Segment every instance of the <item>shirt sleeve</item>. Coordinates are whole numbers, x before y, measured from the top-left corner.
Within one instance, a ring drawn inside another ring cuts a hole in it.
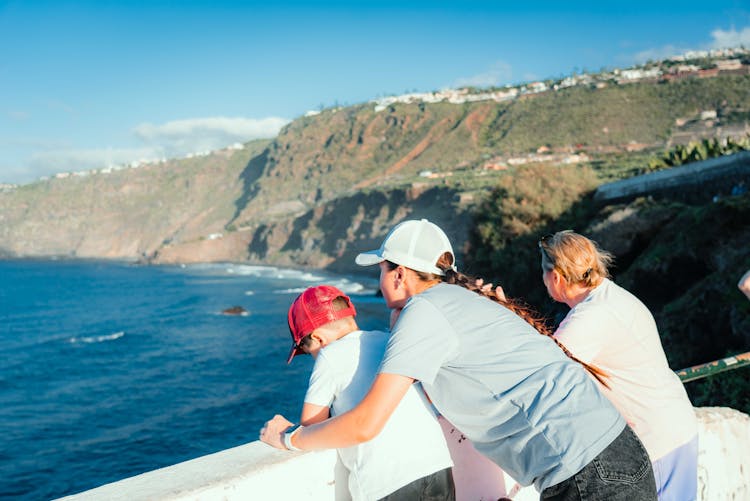
[[[429,384],[433,383],[440,368],[449,360],[456,355],[459,346],[457,334],[448,320],[432,303],[418,297],[412,297],[403,310],[389,340],[379,372],[406,376]]]
[[[569,312],[556,331],[554,336],[570,353],[583,362],[589,364],[594,364],[602,350],[606,341],[605,336],[601,335],[602,327],[600,324],[603,320],[592,312],[578,311],[574,309]]]
[[[335,369],[321,351],[316,359],[310,379],[307,391],[304,400],[305,403],[326,407],[331,405],[338,391],[338,380]]]

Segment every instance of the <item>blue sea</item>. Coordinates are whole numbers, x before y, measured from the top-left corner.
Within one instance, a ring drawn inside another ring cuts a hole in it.
[[[377,281],[375,275],[337,276],[321,272],[230,264],[182,266],[146,266],[113,262],[23,260],[0,262],[0,498],[25,499],[51,499],[93,488],[110,482],[256,440],[260,426],[277,412],[297,419],[312,363],[311,357],[297,357],[290,366],[285,363],[291,341],[286,322],[287,307],[305,287],[321,283],[336,285],[350,295],[358,309],[361,328],[385,328],[389,317],[382,298],[376,297]],[[242,306],[248,315],[232,316],[220,313],[231,306]]]

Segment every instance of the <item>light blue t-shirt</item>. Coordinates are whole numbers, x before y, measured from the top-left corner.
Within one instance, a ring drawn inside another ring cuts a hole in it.
[[[409,299],[393,329],[379,372],[406,376],[419,380],[437,409],[472,441],[477,450],[492,460],[522,485],[534,484],[539,491],[569,478],[581,470],[611,443],[625,427],[625,421],[587,375],[582,366],[568,358],[549,337],[541,335],[522,319],[506,308],[476,293],[456,285],[438,284]]]

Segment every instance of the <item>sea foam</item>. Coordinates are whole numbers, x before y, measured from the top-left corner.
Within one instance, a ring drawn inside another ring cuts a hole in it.
[[[69,342],[74,344],[77,343],[97,343],[115,340],[120,338],[125,335],[125,331],[120,331],[111,334],[105,335],[85,337],[73,337],[69,339]]]

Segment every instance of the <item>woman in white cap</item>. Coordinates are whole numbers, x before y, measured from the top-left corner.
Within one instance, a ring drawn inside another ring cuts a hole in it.
[[[601,394],[580,363],[568,357],[550,337],[541,335],[529,322],[534,320],[513,304],[501,302],[492,291],[483,292],[471,278],[457,272],[451,245],[443,230],[426,220],[410,220],[397,225],[388,235],[379,249],[356,256],[358,265],[380,265],[380,287],[388,307],[402,310],[391,336],[379,372],[367,396],[352,410],[321,423],[289,432],[287,439],[294,448],[307,449],[347,447],[376,437],[407,390],[418,380],[438,410],[472,441],[477,450],[496,463],[522,485],[534,484],[544,500],[656,500],[656,489],[650,460],[643,446],[612,404]],[[261,429],[261,439],[277,448],[285,448],[284,439],[291,422],[277,415]]]
[[[539,242],[543,281],[552,300],[567,304],[571,308],[554,335],[578,358],[595,365],[607,374],[601,390],[621,413],[646,447],[653,464],[659,499],[665,501],[693,501],[697,495],[698,428],[694,410],[681,381],[668,365],[654,318],[646,306],[632,294],[609,279],[608,267],[613,259],[611,254],[600,249],[595,242],[580,234],[567,230],[545,236]]]

